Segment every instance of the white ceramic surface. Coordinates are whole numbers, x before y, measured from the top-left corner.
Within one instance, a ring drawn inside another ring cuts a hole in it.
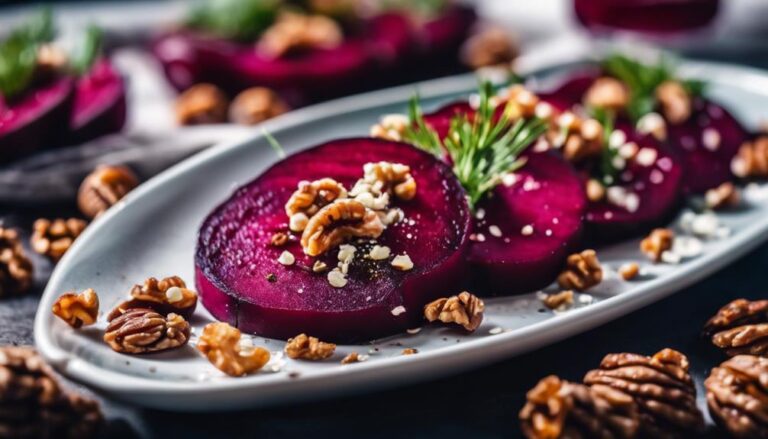
[[[198,226],[209,211],[239,185],[248,181],[278,159],[261,134],[255,133],[248,141],[214,147],[174,167],[142,185],[87,229],[58,265],[43,296],[35,323],[35,340],[42,354],[62,373],[117,397],[143,405],[172,410],[212,410],[271,405],[377,389],[454,373],[531,350],[594,327],[664,297],[721,268],[768,238],[768,201],[764,188],[752,187],[748,192],[746,209],[717,215],[731,235],[704,241],[704,253],[675,265],[646,265],[635,240],[600,250],[600,258],[609,269],[606,281],[578,300],[576,308],[559,314],[544,310],[536,294],[488,300],[484,322],[477,332],[468,336],[446,328],[427,327],[415,334],[405,334],[361,346],[340,346],[332,359],[322,362],[298,362],[281,357],[283,342],[255,337],[253,342],[277,353],[263,372],[243,378],[226,378],[193,349],[194,337],[211,318],[201,307],[192,320],[194,331],[192,345],[172,352],[142,356],[128,356],[113,352],[100,340],[105,324],[103,317],[95,327],[75,332],[50,314],[51,305],[61,292],[91,287],[100,293],[102,309],[109,310],[124,297],[130,286],[149,276],[179,275],[189,281],[193,280],[193,254]],[[270,121],[264,125],[290,153],[335,137],[365,135],[380,114],[403,111],[415,87],[407,86],[334,101],[306,108]],[[724,65],[689,63],[683,72],[712,81],[710,93],[753,128],[768,115],[768,76],[759,71]],[[477,81],[469,75],[427,82],[417,86],[427,109],[472,91]],[[640,260],[648,273],[638,281],[622,282],[614,272],[621,262]],[[364,363],[341,365],[338,361],[351,351],[371,355]],[[419,349],[418,355],[400,356],[405,346]]]

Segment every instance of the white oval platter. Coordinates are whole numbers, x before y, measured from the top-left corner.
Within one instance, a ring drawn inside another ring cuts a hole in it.
[[[635,282],[620,281],[615,269],[626,261],[644,261],[635,240],[599,250],[599,257],[608,268],[606,281],[577,298],[575,307],[563,313],[544,310],[537,294],[489,299],[483,325],[469,336],[446,328],[426,327],[414,334],[405,334],[359,346],[339,346],[333,358],[322,362],[300,362],[282,357],[283,342],[254,337],[253,342],[274,351],[273,359],[261,373],[241,378],[227,378],[194,350],[195,335],[213,318],[200,306],[191,322],[194,329],[191,345],[172,352],[132,357],[113,352],[101,339],[105,325],[103,313],[97,325],[75,332],[51,314],[51,305],[62,292],[92,287],[99,293],[103,310],[112,309],[133,285],[150,276],[178,275],[191,282],[193,278],[193,254],[198,226],[210,210],[228,196],[235,187],[249,181],[278,159],[259,129],[246,141],[216,146],[189,159],[146,182],[88,228],[58,264],[42,298],[35,324],[35,341],[42,354],[62,373],[116,397],[146,406],[179,411],[206,411],[281,404],[371,390],[447,375],[535,349],[595,327],[658,300],[714,272],[748,252],[768,238],[768,198],[764,187],[751,184],[745,191],[745,208],[718,215],[718,236],[703,240],[703,253],[674,264],[643,264],[645,275]],[[408,86],[347,98],[296,111],[263,124],[291,153],[332,138],[365,135],[381,114],[403,112],[416,87]],[[762,71],[712,63],[683,63],[682,73],[711,81],[709,92],[753,128],[768,115],[768,76]],[[470,75],[431,81],[417,85],[427,109],[472,91],[477,81]],[[352,351],[368,355],[367,361],[343,366],[339,360]],[[534,61],[523,67],[523,73],[544,72]],[[400,355],[404,348],[418,348],[417,355]]]

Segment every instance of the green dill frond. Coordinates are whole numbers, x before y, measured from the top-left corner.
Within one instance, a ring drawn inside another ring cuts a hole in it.
[[[11,32],[5,40],[0,43],[0,94],[6,98],[11,98],[25,91],[32,80],[37,63],[37,49],[43,44],[52,40],[56,34],[50,8],[43,8],[38,14]]]
[[[467,192],[470,205],[472,209],[491,190],[502,181],[503,176],[518,169],[524,165],[525,161],[519,157],[521,153],[547,130],[547,122],[539,119],[523,119],[513,120],[506,109],[497,118],[496,109],[492,104],[493,86],[488,82],[482,82],[479,91],[479,106],[474,115],[458,114],[451,121],[450,128],[443,140],[424,120],[418,97],[412,100],[409,109],[410,125],[405,134],[405,140],[443,159],[447,153],[453,166],[453,171]]]

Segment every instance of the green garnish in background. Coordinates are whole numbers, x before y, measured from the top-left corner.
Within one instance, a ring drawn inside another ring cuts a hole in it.
[[[101,51],[103,37],[103,33],[101,29],[94,25],[90,25],[84,34],[84,38],[78,51],[73,56],[70,61],[70,67],[76,74],[81,75],[87,73],[99,55]]]
[[[491,82],[482,82],[479,88],[480,104],[474,116],[459,114],[452,119],[449,131],[443,139],[425,122],[417,95],[411,100],[409,111],[410,125],[405,134],[406,141],[443,159],[447,152],[453,165],[453,171],[467,192],[470,205],[473,209],[486,194],[501,182],[504,175],[519,169],[526,161],[518,156],[547,130],[547,122],[539,119],[521,119],[513,121],[506,110],[496,119],[495,108],[489,100],[495,94]]]
[[[193,28],[204,30],[223,38],[244,41],[255,41],[263,31],[275,21],[278,11],[283,2],[279,0],[208,0],[199,3],[191,12],[187,20],[187,25]]]
[[[678,80],[692,96],[699,96],[704,93],[705,83],[697,80],[682,80],[676,77],[674,65],[668,58],[662,58],[658,64],[652,65],[644,63],[620,54],[615,54],[607,57],[602,63],[602,68],[610,75],[615,77],[626,84],[630,92],[630,101],[628,105],[627,112],[632,120],[636,121],[645,115],[655,110],[656,104],[655,89],[662,83],[669,80]]]
[[[0,93],[6,99],[14,97],[23,92],[29,85],[33,78],[37,62],[37,52],[40,45],[50,42],[55,37],[55,31],[50,8],[44,8],[39,14],[14,30],[9,35],[0,45]]]

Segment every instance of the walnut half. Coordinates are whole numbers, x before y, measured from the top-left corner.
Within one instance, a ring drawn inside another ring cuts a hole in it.
[[[287,356],[292,359],[301,359],[313,361],[326,359],[333,355],[336,345],[331,343],[322,342],[317,337],[310,337],[303,333],[288,340],[284,349]]]
[[[66,293],[59,297],[52,307],[52,312],[72,327],[77,328],[94,324],[98,316],[99,304],[98,296],[94,290],[89,288],[78,294],[70,293]]]
[[[224,322],[215,322],[205,326],[196,347],[214,366],[229,376],[239,377],[260,370],[270,360],[270,353],[266,349],[245,344],[241,339],[242,334],[239,330]]]
[[[383,233],[385,226],[375,211],[367,208],[359,202],[347,199],[337,200],[321,209],[310,219],[301,237],[301,244],[305,253],[310,256],[317,256],[343,243],[349,238],[377,238]]]
[[[594,250],[589,249],[581,252],[573,254],[568,257],[565,270],[558,276],[557,281],[560,287],[567,290],[573,290],[582,291],[600,283],[603,277],[603,271],[598,259]]]
[[[290,220],[290,229],[295,232],[300,232],[305,229],[308,221],[312,217],[322,208],[336,200],[347,197],[347,192],[343,185],[330,178],[323,178],[311,182],[305,181],[300,182],[297,189],[291,196],[285,206],[285,210]]]
[[[35,221],[33,225],[33,232],[31,236],[30,241],[33,250],[38,253],[46,256],[55,262],[59,260],[70,247],[74,241],[83,231],[87,225],[86,221],[76,218],[63,219],[61,218],[50,220],[41,218]]]
[[[732,356],[741,354],[764,355],[768,354],[768,300],[749,301],[745,299],[737,299],[722,307],[706,324],[703,332],[705,336],[710,336],[713,344],[719,348],[723,349],[727,355]]]
[[[484,303],[481,299],[470,293],[465,291],[456,296],[438,299],[426,305],[424,309],[424,313],[425,317],[429,322],[440,321],[444,323],[453,323],[461,326],[468,331],[475,331],[480,325],[483,319]]]
[[[114,318],[129,309],[136,308],[148,308],[164,315],[170,313],[178,314],[186,318],[190,318],[196,308],[199,295],[194,291],[186,288],[185,282],[179,276],[171,276],[159,280],[153,277],[147,278],[142,285],[134,285],[130,292],[131,299],[120,304],[109,314],[108,319]]]
[[[110,320],[104,335],[104,341],[109,344],[112,349],[119,353],[138,354],[156,352],[177,348],[183,346],[188,342],[190,334],[190,325],[182,316],[172,313],[164,317],[151,309],[141,308],[133,308]]]

